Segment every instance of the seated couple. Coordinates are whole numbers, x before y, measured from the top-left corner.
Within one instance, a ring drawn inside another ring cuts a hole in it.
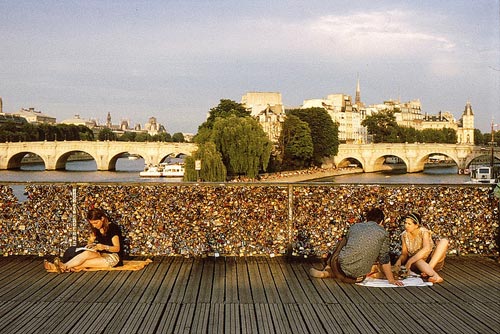
[[[92,208],[87,214],[87,220],[89,221],[91,233],[87,247],[89,249],[79,253],[64,263],[57,257],[53,263],[46,260],[44,262],[44,267],[47,271],[60,273],[64,272],[79,271],[89,268],[111,268],[123,264],[123,240],[120,228],[117,224],[110,222],[105,212],[101,209],[97,208]]]
[[[373,275],[378,272],[377,276],[386,278],[392,284],[399,286],[404,285],[393,273],[393,269],[391,265],[389,250],[389,234],[382,226],[385,217],[383,212],[378,207],[368,211],[366,215],[366,221],[354,224],[350,228],[347,236],[338,243],[333,253],[328,259],[325,267],[321,270],[310,268],[311,277],[321,278],[332,277],[346,283],[355,283],[362,282],[366,276]],[[436,273],[444,264],[448,243],[446,239],[441,240],[434,250],[430,231],[421,226],[420,217],[415,214],[411,214],[405,218],[405,231],[402,235],[403,241],[402,253],[395,266],[407,265],[408,271],[422,272],[422,276],[427,276],[430,282],[440,283],[444,280]]]

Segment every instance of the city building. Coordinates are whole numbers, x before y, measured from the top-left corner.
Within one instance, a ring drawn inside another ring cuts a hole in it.
[[[80,118],[80,115],[76,114],[73,118],[67,119],[60,122],[61,124],[76,125],[78,126],[81,125],[85,126],[91,129],[95,128],[97,126],[97,122],[94,120],[87,120]]]
[[[353,104],[351,96],[344,94],[331,94],[323,99],[314,99],[304,100],[303,104],[300,108],[305,109],[317,107],[325,109],[332,119],[332,120],[338,124],[338,137],[340,142],[349,144],[356,143],[362,144],[367,142],[367,129],[360,124],[366,115],[366,109],[361,101],[359,86],[359,79],[358,81],[355,100],[355,104]]]
[[[385,101],[381,104],[370,105],[370,113],[384,111],[389,111],[393,112],[396,119],[397,124],[404,127],[410,127],[414,128],[418,130],[422,130],[422,119],[423,119],[421,103],[419,99],[413,100],[406,102],[401,103],[398,99],[398,101],[390,99]]]
[[[30,108],[22,108],[20,111],[13,113],[13,115],[22,117],[26,119],[28,123],[37,124],[43,124],[41,123],[50,124],[56,124],[56,118],[48,115],[36,110],[32,107]]]
[[[278,143],[283,123],[285,119],[285,112],[282,100],[281,93],[277,92],[249,92],[242,96],[241,103],[260,124],[272,143]]]
[[[423,119],[421,129],[440,129],[447,128],[454,129],[457,134],[457,144],[474,144],[474,114],[470,102],[467,101],[462,117],[457,121],[451,112],[441,112],[436,116],[425,115]]]
[[[419,99],[402,103],[394,100],[384,101],[384,104],[377,104],[367,107],[367,115],[371,115],[374,113],[384,111],[392,111],[399,126],[415,128],[417,130],[433,129],[438,130],[449,128],[455,130],[457,134],[457,144],[474,144],[474,114],[470,102],[467,101],[464,111],[460,120],[457,121],[451,112],[447,111],[443,112],[441,111],[436,115],[422,114],[422,107]]]
[[[157,135],[157,134],[166,132],[166,130],[164,126],[157,122],[157,119],[154,117],[150,117],[147,123],[145,123],[144,127],[144,131],[153,136],[153,135]]]

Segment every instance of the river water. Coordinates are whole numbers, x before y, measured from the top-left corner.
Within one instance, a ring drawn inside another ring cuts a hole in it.
[[[144,166],[144,159],[131,160],[127,158],[121,158],[117,160],[116,171],[97,171],[97,167],[94,160],[84,161],[69,161],[66,165],[66,170],[62,171],[46,171],[43,164],[27,164],[22,166],[21,170],[0,170],[0,181],[37,182],[87,182],[91,183],[104,182],[117,182],[128,183],[151,182],[181,182],[181,178],[145,178],[139,176],[139,172],[143,170]],[[447,167],[435,168],[426,168],[423,172],[410,174],[398,172],[388,172],[366,173],[343,175],[321,179],[319,181],[342,183],[359,183],[382,184],[394,183],[403,184],[462,184],[468,181],[469,177],[465,175],[459,175],[457,172],[457,167]]]

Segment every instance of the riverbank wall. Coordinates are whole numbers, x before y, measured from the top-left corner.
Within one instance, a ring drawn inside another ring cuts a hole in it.
[[[60,255],[71,245],[86,243],[89,226],[85,219],[87,209],[100,206],[109,213],[111,219],[123,227],[127,254],[135,256],[177,255],[182,256],[221,256],[225,255],[246,256],[326,256],[338,240],[343,237],[350,225],[362,220],[363,214],[371,207],[381,207],[386,215],[385,225],[391,236],[391,252],[397,254],[400,250],[401,217],[410,212],[417,212],[422,215],[424,224],[433,231],[436,238],[445,237],[450,240],[449,253],[459,255],[478,254],[486,256],[498,256],[498,204],[492,195],[493,187],[485,185],[361,185],[305,182],[301,183],[185,183],[95,184],[73,183],[0,183],[0,254],[5,255]],[[21,202],[15,197],[12,187],[25,186],[27,199]]]

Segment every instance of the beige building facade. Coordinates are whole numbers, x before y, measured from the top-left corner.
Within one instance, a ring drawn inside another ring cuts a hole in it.
[[[338,131],[339,141],[343,143],[353,144],[355,143],[359,144],[366,143],[367,139],[367,133],[366,128],[361,125],[364,113],[364,108],[361,103],[353,105],[351,96],[344,94],[331,94],[323,99],[314,99],[304,100],[301,110],[315,107],[325,109],[332,119],[332,120],[338,124]]]
[[[278,143],[282,128],[282,125],[285,119],[285,111],[282,99],[281,93],[277,92],[249,92],[242,96],[241,103],[259,123],[272,143]]]
[[[22,117],[26,119],[29,123],[38,124],[46,123],[47,124],[56,124],[56,118],[43,113],[40,111],[34,110],[36,109],[32,107],[30,108],[23,108],[19,111],[15,113],[13,113],[13,115]]]

